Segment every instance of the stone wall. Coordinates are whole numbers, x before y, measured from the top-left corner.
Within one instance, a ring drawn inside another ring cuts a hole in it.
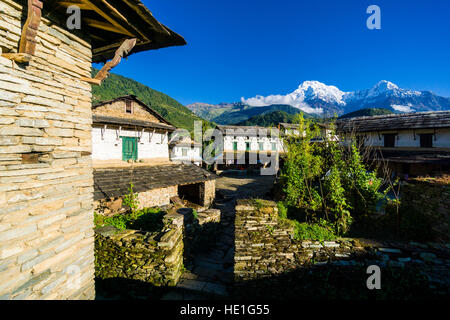
[[[184,246],[183,241],[183,216],[178,214],[165,215],[165,220],[168,221],[168,227],[161,232],[151,233],[143,231],[129,230],[120,231],[115,228],[110,226],[95,229],[95,254],[96,264],[95,274],[97,279],[116,279],[118,278],[146,282],[156,286],[175,286],[179,279],[182,273],[183,259],[183,250]]]
[[[178,186],[170,186],[170,187],[154,189],[138,193],[138,199],[140,203],[139,206],[140,209],[147,207],[161,206],[170,204],[170,198],[178,195]]]
[[[200,185],[200,199],[201,203],[200,204],[205,207],[209,207],[213,202],[215,198],[216,186],[216,180],[210,180],[206,181]]]
[[[410,213],[409,206],[416,208],[430,221],[435,240],[441,240],[446,242],[450,242],[450,232],[449,228],[450,216],[450,176],[443,176],[439,178],[419,178],[411,179],[401,188],[401,200],[402,206],[406,209],[402,211],[407,215]]]
[[[333,278],[335,288],[345,288],[342,283],[352,278],[357,281],[353,286],[364,294],[368,292],[365,288],[366,268],[371,265],[376,265],[382,268],[394,268],[402,272],[414,269],[413,276],[417,278],[418,271],[427,275],[429,288],[448,295],[450,284],[448,276],[450,265],[450,244],[382,241],[358,238],[339,238],[334,241],[302,241],[293,239],[292,235],[293,227],[285,220],[277,218],[278,212],[275,202],[262,200],[238,200],[236,207],[235,230],[234,280],[233,293],[235,299],[256,299],[261,298],[270,299],[297,298],[302,297],[308,299],[314,298],[310,293],[317,294],[316,289],[324,289],[324,298],[327,298],[327,288],[333,289],[329,282],[323,283],[320,279]],[[356,273],[356,278],[350,275]],[[400,287],[406,284],[400,283]]]
[[[37,36],[36,54],[28,64],[19,64],[0,56],[0,299],[91,299],[95,297],[94,280],[93,184],[91,158],[91,86],[79,78],[90,77],[92,56],[90,44],[43,17]],[[17,52],[22,26],[23,8],[16,1],[2,0],[0,4],[0,52]]]

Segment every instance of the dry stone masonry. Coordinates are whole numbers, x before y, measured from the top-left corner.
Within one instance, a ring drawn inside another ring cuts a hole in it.
[[[432,286],[437,286],[448,292],[450,285],[448,277],[450,266],[450,243],[419,243],[383,242],[364,239],[340,238],[335,241],[304,241],[294,240],[292,236],[293,227],[284,220],[278,219],[278,210],[275,202],[264,200],[238,200],[236,206],[235,231],[234,284],[236,297],[248,297],[248,294],[263,293],[263,288],[280,292],[284,291],[276,277],[293,284],[301,280],[294,272],[307,270],[311,268],[360,268],[364,271],[367,266],[375,264],[383,268],[398,268],[403,270],[413,267],[417,267],[426,274]],[[313,273],[320,274],[320,269],[314,269]]]
[[[43,18],[39,28],[35,55],[28,64],[19,64],[0,56],[0,299],[94,299],[94,243],[93,220],[93,181],[91,163],[91,85],[79,79],[90,76],[92,55],[90,43]],[[23,8],[16,1],[2,0],[0,4],[0,52],[16,52],[22,29]]]
[[[172,214],[164,216],[168,226],[163,232],[150,233],[145,231],[129,230],[120,231],[111,226],[104,227],[96,229],[95,241],[96,261],[96,277],[99,279],[124,279],[141,281],[157,286],[175,286],[177,283],[182,273],[183,259],[183,232],[184,226],[183,221],[184,217],[179,214]]]

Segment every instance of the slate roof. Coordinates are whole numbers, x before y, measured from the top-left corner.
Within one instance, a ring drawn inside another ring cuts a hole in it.
[[[340,132],[349,132],[354,131],[359,132],[382,131],[390,130],[409,129],[441,128],[450,127],[450,111],[434,111],[432,112],[424,112],[387,115],[372,116],[356,117],[337,121],[337,130]]]
[[[194,165],[178,164],[171,164],[152,166],[143,166],[132,168],[104,168],[94,169],[94,200],[98,200],[111,197],[118,197],[127,194],[130,182],[134,185],[133,190],[138,193],[158,188],[171,187],[169,186],[194,184],[217,179],[216,175],[200,167]]]
[[[252,136],[252,137],[260,135],[262,135],[264,132],[266,136],[271,136],[271,130],[273,130],[274,134],[278,134],[279,130],[276,128],[272,128],[257,126],[244,126],[222,125],[218,125],[217,127],[224,135],[228,135],[228,131],[229,133],[231,130],[231,135],[236,136]]]
[[[147,121],[141,120],[123,118],[99,115],[93,115],[92,119],[94,124],[114,124],[134,127],[149,128],[161,129],[171,131],[175,131],[176,127],[169,125]]]

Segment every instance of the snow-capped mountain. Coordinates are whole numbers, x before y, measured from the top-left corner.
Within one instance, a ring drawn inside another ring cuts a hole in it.
[[[428,91],[416,91],[400,88],[392,82],[382,80],[370,89],[362,90],[351,92],[344,92],[334,86],[330,86],[317,81],[305,81],[294,91],[286,95],[257,96],[246,99],[241,97],[241,102],[251,106],[266,106],[274,104],[286,104],[300,109],[308,113],[324,114],[328,115],[336,113],[339,115],[360,109],[367,108],[387,108],[399,112],[429,111],[436,110],[446,110],[450,109],[450,98],[440,97]]]

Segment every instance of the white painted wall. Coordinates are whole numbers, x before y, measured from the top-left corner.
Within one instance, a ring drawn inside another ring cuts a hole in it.
[[[167,136],[166,134],[156,133],[151,132],[145,129],[143,133],[132,130],[126,130],[122,129],[118,138],[117,139],[118,131],[117,129],[107,127],[102,136],[103,127],[93,127],[92,132],[92,160],[122,160],[122,140],[120,136],[133,137],[138,137],[142,134],[140,141],[138,143],[138,159],[144,159],[165,158],[169,159],[169,150]]]
[[[276,143],[276,151],[282,151],[282,144],[279,138],[261,137],[249,137],[249,139],[244,136],[224,136],[224,151],[233,151],[233,142],[238,142],[237,147],[238,151],[246,151],[246,142],[250,142],[250,151],[260,151],[259,146],[259,142],[263,143],[263,151],[272,151],[272,143]]]
[[[414,130],[388,131],[381,131],[378,136],[378,132],[371,132],[366,134],[365,144],[378,147],[384,147],[384,139],[383,134],[388,133],[399,133],[395,140],[395,147],[399,147],[420,148],[420,138],[419,134],[424,133],[430,133],[434,134],[435,130],[425,129],[417,130],[415,132],[416,139],[414,140]],[[444,128],[442,129],[436,129],[436,135],[433,139],[433,148],[450,148],[450,128]]]
[[[201,165],[202,162],[201,147],[176,146],[174,146],[171,151],[171,160],[174,161],[183,161],[192,162],[197,165]],[[186,156],[183,156],[183,149],[186,150]]]

